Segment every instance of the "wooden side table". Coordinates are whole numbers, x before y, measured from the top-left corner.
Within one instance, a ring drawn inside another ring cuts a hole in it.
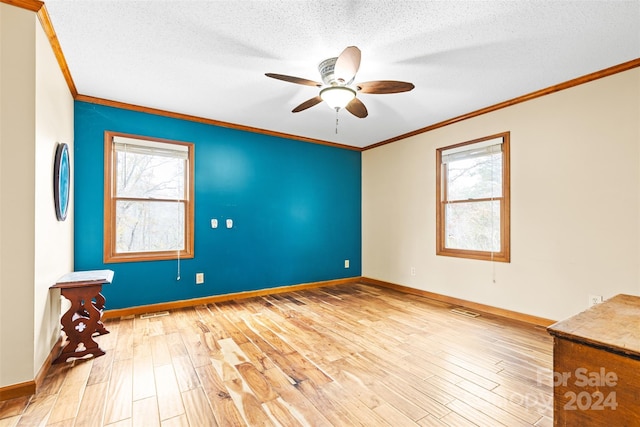
[[[62,277],[50,289],[61,289],[61,295],[68,299],[71,303],[70,307],[61,319],[62,330],[66,335],[68,341],[61,354],[52,363],[60,363],[81,358],[96,357],[106,354],[93,339],[93,336],[109,333],[101,321],[102,312],[106,301],[101,292],[103,284],[111,283],[114,274],[113,270],[93,270],[87,271],[72,272]]]

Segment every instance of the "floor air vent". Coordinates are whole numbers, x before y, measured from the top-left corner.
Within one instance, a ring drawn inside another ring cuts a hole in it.
[[[152,318],[165,316],[169,315],[169,312],[167,311],[159,311],[161,312],[147,313],[140,315],[140,319],[147,319]]]
[[[450,310],[452,311],[450,312],[460,315],[474,318],[480,316],[480,314],[461,308],[455,308]]]

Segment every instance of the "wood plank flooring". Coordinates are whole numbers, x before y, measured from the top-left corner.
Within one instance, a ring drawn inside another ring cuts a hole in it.
[[[38,393],[32,397],[0,402],[0,427],[17,426],[120,426],[395,426],[552,426],[552,341],[544,329],[487,315],[471,318],[452,313],[449,306],[426,298],[361,284],[354,284],[320,288],[175,310],[167,316],[146,319],[130,316],[104,322],[111,333],[97,338],[106,355],[102,357],[53,366]]]

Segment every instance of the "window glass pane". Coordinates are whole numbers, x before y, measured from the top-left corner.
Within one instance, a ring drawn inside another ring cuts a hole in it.
[[[184,249],[185,205],[181,202],[139,201],[117,200],[116,205],[116,252],[120,253],[139,252],[175,251]]]
[[[447,172],[447,200],[459,200],[478,199],[496,197],[502,197],[502,152],[493,154],[453,161],[446,164]]]
[[[116,166],[117,174],[116,197],[156,198],[171,199],[185,199],[185,173],[186,161],[183,159],[157,155],[145,154],[123,151],[117,151]]]
[[[446,205],[445,242],[445,247],[452,249],[459,249],[500,252],[501,248],[500,241],[500,200],[480,202],[456,203]]]

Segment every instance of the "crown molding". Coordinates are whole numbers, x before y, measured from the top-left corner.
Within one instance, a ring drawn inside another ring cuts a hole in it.
[[[364,151],[395,142],[453,124],[524,102],[609,76],[635,68],[640,67],[640,58],[635,59],[549,87],[443,121],[363,147],[363,148],[279,132],[184,114],[158,109],[146,107],[79,94],[73,80],[53,26],[51,22],[44,2],[37,0],[0,0],[0,2],[36,12],[43,28],[48,38],[72,96],[75,100],[164,116],[261,134],[357,151]]]
[[[515,98],[459,116],[422,128],[367,146],[362,149],[364,151],[388,144],[440,128],[514,105],[550,94],[577,86],[635,68],[640,66],[640,57],[633,60],[573,79],[563,83],[552,86]]]
[[[0,3],[4,3],[7,4],[32,11],[37,12],[44,6],[44,2],[36,0],[0,0]]]
[[[112,107],[151,114],[200,123],[233,129],[254,133],[261,134],[316,144],[325,145],[349,150],[360,151],[362,148],[322,140],[304,137],[296,135],[273,131],[211,119],[153,108],[147,107],[101,98],[78,94],[74,100]]]

